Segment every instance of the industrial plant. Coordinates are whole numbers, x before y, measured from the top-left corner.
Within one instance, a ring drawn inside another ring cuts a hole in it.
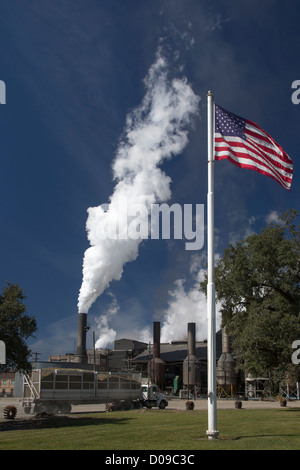
[[[64,363],[76,363],[101,370],[115,372],[136,372],[141,373],[143,379],[155,384],[169,396],[176,396],[180,398],[207,398],[207,340],[196,341],[196,323],[187,323],[183,339],[174,340],[169,343],[161,343],[160,322],[153,322],[153,343],[147,343],[136,340],[123,338],[115,340],[113,349],[86,349],[86,339],[89,328],[87,324],[87,314],[78,314],[78,333],[76,353],[62,356],[50,356],[49,361]],[[243,372],[236,369],[236,361],[231,349],[230,339],[225,330],[221,329],[216,334],[216,371],[217,393],[219,398],[232,398],[239,397],[247,399],[260,399],[264,397],[269,379],[268,373],[261,377],[245,376]],[[287,383],[281,385],[280,394],[291,398],[300,399],[299,383],[291,385]]]
[[[50,357],[47,362],[38,361],[31,363],[31,372],[15,373],[14,390],[9,392],[11,396],[19,397],[25,413],[70,413],[73,405],[84,404],[105,404],[106,411],[123,410],[142,407],[149,408],[156,407],[162,410],[168,407],[170,398],[186,399],[186,409],[194,409],[194,400],[208,398],[208,366],[207,341],[196,341],[196,323],[186,323],[185,339],[174,340],[169,343],[161,343],[160,321],[153,322],[153,340],[150,344],[141,341],[123,338],[115,340],[112,350],[87,349],[87,334],[89,330],[86,313],[79,313],[78,320],[77,348],[75,353]],[[216,373],[217,395],[218,399],[264,399],[269,379],[268,375],[261,377],[245,376],[236,366],[236,360],[231,349],[230,338],[224,329],[216,332]],[[291,384],[281,384],[280,393],[282,397],[299,399],[299,383]],[[93,332],[93,344],[95,344]]]
[[[174,395],[180,398],[195,397],[205,397],[207,392],[207,341],[196,341],[196,323],[186,323],[185,339],[174,340],[169,343],[161,343],[160,332],[160,321],[153,322],[153,343],[148,343],[124,338],[115,340],[113,349],[86,349],[86,339],[89,328],[87,324],[87,314],[81,313],[78,316],[78,333],[76,353],[49,357],[50,362],[69,363],[75,363],[107,371],[140,372],[143,378],[155,384],[169,395]],[[239,373],[235,372],[235,361],[231,353],[229,338],[224,331],[220,330],[216,334],[217,380],[219,397],[233,397],[237,394],[244,395],[245,391],[245,382]]]
[[[207,370],[208,366],[207,341],[196,341],[196,323],[187,323],[183,339],[174,340],[169,343],[161,343],[160,321],[153,322],[153,342],[147,343],[137,340],[122,338],[115,340],[113,349],[87,349],[87,335],[89,328],[87,321],[87,314],[81,313],[78,317],[78,331],[76,352],[63,355],[49,356],[47,362],[37,361],[33,362],[31,375],[16,374],[14,387],[9,389],[2,388],[3,396],[14,396],[22,398],[22,402],[25,412],[39,411],[68,412],[73,404],[88,403],[105,403],[109,411],[140,406],[165,408],[168,404],[168,400],[174,398],[192,400],[207,398]],[[263,399],[268,385],[269,376],[257,377],[246,376],[236,368],[236,361],[231,349],[230,339],[224,329],[216,332],[216,373],[217,393],[218,399]],[[299,383],[293,384],[286,383],[281,385],[280,394],[284,397],[299,399]]]

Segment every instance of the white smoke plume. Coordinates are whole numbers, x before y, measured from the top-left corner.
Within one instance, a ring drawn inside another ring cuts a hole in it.
[[[159,49],[155,62],[151,67],[145,80],[146,93],[141,105],[131,112],[127,117],[123,138],[118,148],[113,166],[113,172],[116,183],[114,191],[110,198],[107,212],[101,206],[89,208],[86,227],[90,246],[85,253],[83,263],[83,279],[79,294],[78,309],[80,313],[87,313],[94,302],[110,284],[111,280],[121,280],[124,264],[137,258],[139,245],[143,239],[133,239],[122,235],[126,235],[127,227],[127,220],[124,216],[124,206],[128,207],[139,204],[150,209],[152,203],[164,202],[170,198],[170,179],[159,167],[165,159],[170,159],[173,155],[180,154],[188,142],[187,131],[192,117],[198,110],[199,99],[193,92],[186,79],[168,79],[168,64]],[[119,237],[103,237],[103,233],[110,233],[110,227],[116,227],[117,222]],[[136,224],[134,218],[130,223]]]
[[[207,302],[206,295],[199,290],[199,283],[203,281],[206,269],[203,268],[204,255],[193,255],[190,267],[190,275],[194,281],[190,288],[185,287],[186,282],[185,278],[175,281],[175,286],[173,290],[169,292],[170,299],[167,307],[163,314],[161,333],[161,342],[166,343],[176,340],[181,340],[187,338],[187,324],[190,322],[196,324],[196,335],[197,341],[201,341],[207,338]],[[219,311],[220,304],[216,304],[217,330],[220,328],[221,322]]]
[[[119,306],[117,300],[113,294],[109,293],[112,298],[112,301],[105,315],[101,315],[98,319],[96,319],[97,324],[97,328],[99,331],[99,339],[96,341],[95,346],[96,349],[105,349],[109,345],[110,345],[114,342],[116,338],[116,334],[117,334],[115,330],[109,327],[109,323],[112,319],[119,311]]]

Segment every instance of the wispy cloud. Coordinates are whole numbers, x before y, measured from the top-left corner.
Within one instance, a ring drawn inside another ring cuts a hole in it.
[[[267,215],[265,219],[267,223],[267,224],[274,223],[282,223],[282,222],[279,218],[280,214],[277,211],[273,210],[268,214]]]

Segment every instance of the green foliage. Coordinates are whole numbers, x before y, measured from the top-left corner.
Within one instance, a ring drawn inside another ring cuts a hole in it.
[[[215,280],[217,300],[221,302],[222,324],[231,338],[233,350],[237,358],[239,368],[256,376],[275,369],[277,378],[286,373],[287,368],[291,369],[292,344],[294,340],[300,339],[300,289],[299,285],[300,277],[300,262],[299,258],[300,248],[299,228],[295,226],[294,221],[297,215],[296,211],[292,210],[282,216],[278,222],[267,225],[260,233],[249,236],[244,240],[228,247],[225,251],[215,270]],[[200,287],[204,290],[204,284]]]
[[[7,283],[0,295],[0,339],[5,342],[6,348],[6,366],[0,366],[0,372],[12,368],[20,371],[24,370],[28,370],[29,366],[28,360],[29,360],[30,351],[26,344],[26,340],[33,335],[37,328],[36,322],[35,318],[26,314],[26,307],[24,304],[25,297],[21,288],[16,284]]]

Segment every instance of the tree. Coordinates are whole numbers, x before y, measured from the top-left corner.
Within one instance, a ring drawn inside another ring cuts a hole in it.
[[[300,249],[299,228],[295,227],[294,221],[297,215],[297,211],[291,210],[282,216],[278,222],[267,225],[260,233],[249,236],[244,240],[228,247],[224,252],[224,257],[218,262],[215,271],[216,298],[221,303],[222,325],[231,339],[233,351],[237,359],[238,367],[248,373],[258,376],[268,371],[275,371],[279,381],[290,370],[294,368],[291,358],[293,352],[292,345],[293,341],[300,339],[300,261],[299,257]],[[206,289],[206,285],[202,282],[201,289]]]
[[[6,365],[0,366],[0,371],[4,371],[11,368],[21,371],[25,371],[30,368],[29,361],[30,351],[25,341],[36,332],[37,327],[35,318],[26,314],[26,307],[24,304],[25,297],[21,288],[16,284],[7,283],[0,295],[0,339],[6,344]]]

